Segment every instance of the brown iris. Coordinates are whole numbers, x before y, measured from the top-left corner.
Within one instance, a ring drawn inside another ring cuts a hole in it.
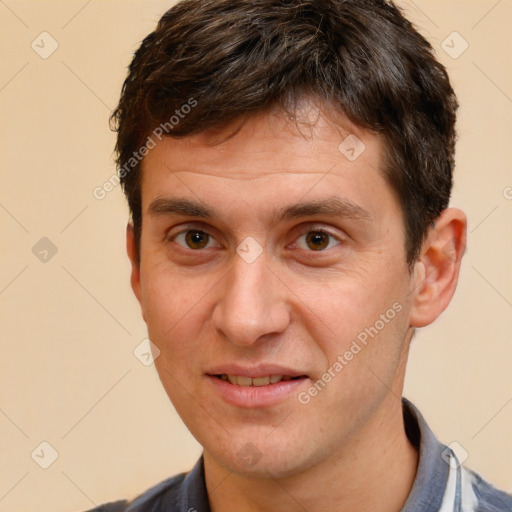
[[[202,231],[194,230],[192,231],[188,231],[185,236],[186,242],[189,247],[193,249],[201,249],[205,247],[208,243],[209,239],[209,235]]]
[[[327,233],[319,231],[312,231],[307,234],[306,238],[306,242],[309,248],[313,250],[321,250],[327,247],[329,243],[329,236]]]

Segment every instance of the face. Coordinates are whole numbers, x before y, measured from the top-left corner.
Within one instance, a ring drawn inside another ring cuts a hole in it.
[[[376,424],[392,400],[400,396],[410,329],[409,315],[412,280],[406,262],[403,218],[397,198],[381,174],[384,148],[378,136],[343,122],[343,129],[319,115],[313,127],[301,130],[277,112],[250,117],[233,137],[226,139],[233,126],[181,139],[163,139],[144,159],[142,181],[142,225],[140,267],[135,262],[131,281],[142,308],[150,338],[161,353],[154,361],[163,385],[183,421],[205,449],[205,455],[231,471],[247,474],[286,476],[309,468],[334,454],[343,452],[368,425]]]

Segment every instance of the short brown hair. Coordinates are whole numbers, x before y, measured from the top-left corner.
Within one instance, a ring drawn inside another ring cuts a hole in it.
[[[383,173],[399,198],[405,221],[407,261],[410,265],[416,260],[429,227],[448,205],[452,186],[457,101],[445,69],[434,57],[432,48],[390,0],[182,0],[164,14],[154,31],[145,38],[135,54],[122,89],[120,101],[111,119],[118,134],[116,148],[120,179],[129,204],[138,248],[140,240],[142,214],[141,207],[140,150],[156,127],[165,127],[165,136],[180,137],[198,133],[206,129],[276,105],[286,110],[305,94],[312,94],[327,106],[347,116],[354,124],[381,134],[385,141],[387,160]]]

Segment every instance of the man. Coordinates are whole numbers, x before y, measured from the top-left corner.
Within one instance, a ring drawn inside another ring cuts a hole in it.
[[[156,367],[168,396],[205,452],[190,474],[173,477],[134,499],[105,505],[97,510],[219,512],[244,511],[512,511],[512,499],[460,465],[454,453],[436,439],[415,407],[401,396],[409,346],[415,329],[431,324],[447,307],[455,291],[466,238],[466,218],[462,211],[448,207],[454,161],[456,99],[444,68],[434,59],[431,48],[391,2],[380,0],[183,0],[167,12],[135,54],[115,115],[119,174],[133,215],[127,230],[127,247],[132,266],[131,281],[152,341]]]

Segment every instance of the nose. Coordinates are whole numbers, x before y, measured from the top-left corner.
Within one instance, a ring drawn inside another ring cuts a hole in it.
[[[287,289],[276,273],[268,267],[264,253],[256,261],[249,263],[235,254],[233,268],[229,271],[220,287],[220,293],[212,315],[212,323],[215,329],[226,339],[233,344],[249,346],[268,338],[268,336],[283,333],[290,323],[290,313],[286,298]]]

